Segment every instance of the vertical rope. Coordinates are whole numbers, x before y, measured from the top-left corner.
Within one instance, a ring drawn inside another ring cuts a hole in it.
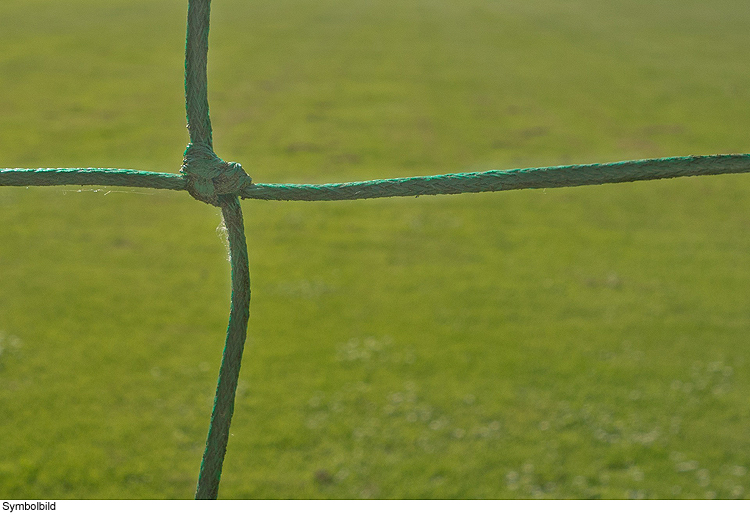
[[[232,290],[230,316],[225,345],[208,436],[196,492],[196,499],[216,499],[227,445],[237,386],[249,315],[250,289],[248,255],[244,231],[242,211],[237,197],[225,195],[220,198],[223,218],[228,232],[230,253]]]
[[[212,133],[209,112],[207,89],[207,62],[210,13],[210,0],[189,0],[186,42],[185,77],[186,109],[189,135],[192,144],[203,144],[212,149]]]
[[[248,255],[245,237],[242,212],[236,190],[241,189],[242,175],[249,182],[247,175],[237,166],[226,164],[213,154],[212,137],[207,91],[207,62],[210,13],[210,0],[189,0],[186,42],[185,75],[186,111],[191,144],[186,151],[184,172],[188,182],[208,184],[211,197],[207,198],[198,193],[198,198],[220,206],[229,239],[232,289],[230,315],[209,430],[199,475],[195,499],[216,499],[226,452],[249,316],[250,289]],[[230,184],[224,194],[217,194],[217,186],[221,189],[228,172],[232,173],[236,189]],[[209,162],[196,164],[190,155],[195,151],[203,153]],[[195,167],[199,174],[194,174],[191,167]]]

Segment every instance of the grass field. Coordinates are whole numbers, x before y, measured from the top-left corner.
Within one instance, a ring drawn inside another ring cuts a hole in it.
[[[750,489],[750,181],[745,174],[594,187],[340,203],[244,203],[253,289],[249,334],[220,498],[749,498]],[[241,163],[257,182],[328,182],[676,155],[750,152],[750,3],[737,0],[569,0],[241,1],[214,0],[208,84],[217,154]],[[192,497],[205,438],[228,314],[229,273],[216,210],[182,193],[122,189],[0,188],[0,497],[37,499]],[[0,167],[100,166],[178,172],[186,142],[182,79],[185,0],[4,0],[0,8]]]

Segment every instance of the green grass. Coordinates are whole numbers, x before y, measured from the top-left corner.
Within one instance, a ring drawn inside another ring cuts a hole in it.
[[[747,362],[750,339],[750,180],[732,175],[582,188],[341,203],[244,203],[253,285],[249,337],[220,495],[224,498],[745,498],[750,494],[750,376]],[[325,182],[661,156],[750,151],[750,48],[747,36],[750,4],[736,0],[490,1],[213,1],[209,88],[217,154],[242,165],[258,182]],[[0,495],[9,498],[191,498],[207,429],[228,311],[229,275],[217,211],[180,192],[1,188],[0,198]],[[186,140],[182,88],[185,1],[4,0],[0,10],[0,167],[102,166],[178,172]]]

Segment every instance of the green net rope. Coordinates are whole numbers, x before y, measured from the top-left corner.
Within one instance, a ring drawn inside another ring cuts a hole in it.
[[[250,284],[247,248],[239,199],[322,201],[388,197],[470,193],[519,189],[565,187],[692,176],[750,172],[750,154],[738,154],[674,157],[608,163],[505,170],[326,184],[255,184],[239,164],[222,161],[213,151],[206,71],[211,0],[189,0],[186,42],[185,77],[186,110],[190,142],[185,152],[183,165],[179,174],[120,169],[90,168],[0,169],[0,186],[34,186],[79,185],[139,187],[187,191],[198,200],[220,207],[229,238],[232,289],[229,321],[207,440],[198,480],[196,499],[217,499],[223,463],[227,445],[249,316]]]
[[[750,173],[750,154],[727,154],[660,158],[607,163],[516,169],[404,178],[383,179],[342,183],[314,184],[274,184],[250,183],[242,187],[237,194],[241,199],[252,199],[292,201],[318,201],[351,200],[388,197],[470,193],[522,189],[549,188],[618,183],[703,175]],[[0,186],[33,186],[78,185],[145,187],[157,189],[187,190],[187,181],[183,175],[132,170],[87,168],[83,169],[0,169]]]

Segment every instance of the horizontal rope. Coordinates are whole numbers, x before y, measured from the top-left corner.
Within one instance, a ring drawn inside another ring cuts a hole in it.
[[[539,168],[517,169],[420,177],[388,179],[343,183],[319,184],[271,184],[255,183],[243,188],[239,197],[248,199],[316,201],[349,200],[386,197],[473,193],[519,189],[548,188],[577,186],[694,176],[750,172],[750,154],[732,154],[726,155],[692,156],[652,159],[600,164],[573,165]],[[146,187],[158,189],[186,190],[186,180],[182,175],[176,174],[116,169],[92,169],[0,169],[0,186],[79,185]]]
[[[387,197],[472,193],[521,189],[566,187],[670,178],[689,176],[750,172],[750,154],[695,156],[630,161],[602,164],[578,165],[454,174],[330,184],[254,184],[243,189],[240,197],[267,200],[296,200],[313,201],[348,200]]]
[[[159,189],[180,190],[186,190],[186,183],[184,178],[178,174],[163,173],[122,169],[78,168],[45,168],[43,169],[0,169],[0,186],[47,186],[70,185],[118,186],[131,187],[142,187]]]

